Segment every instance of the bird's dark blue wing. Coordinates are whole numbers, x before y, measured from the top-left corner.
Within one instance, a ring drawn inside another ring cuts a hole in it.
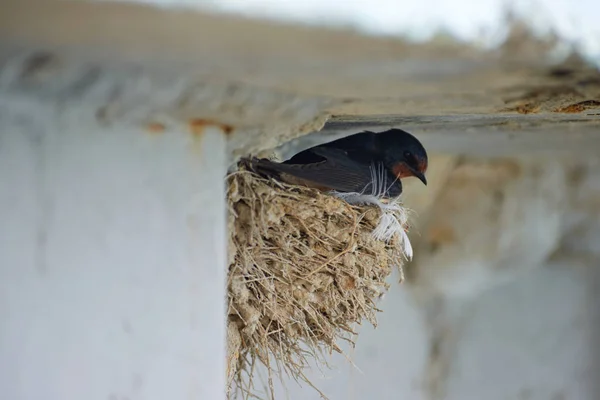
[[[304,164],[278,163],[267,160],[257,160],[253,163],[257,170],[273,173],[281,180],[293,183],[333,190],[340,192],[354,192],[366,194],[382,194],[388,197],[396,197],[401,193],[402,189],[401,183],[386,169],[381,165],[369,165],[358,163],[349,158],[346,152],[340,149],[319,147],[310,150],[322,161]]]

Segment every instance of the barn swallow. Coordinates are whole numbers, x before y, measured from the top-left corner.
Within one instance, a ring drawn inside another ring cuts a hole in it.
[[[335,191],[345,193],[357,193],[374,195],[381,198],[398,197],[402,192],[401,178],[416,177],[427,186],[425,174],[428,164],[428,157],[425,149],[418,139],[409,133],[399,129],[391,129],[380,133],[365,131],[307,149],[280,163],[265,159],[253,159],[250,163],[251,169],[260,174],[291,184],[307,186],[323,191]]]

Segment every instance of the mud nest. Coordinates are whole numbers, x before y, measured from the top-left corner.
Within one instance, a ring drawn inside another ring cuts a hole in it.
[[[375,206],[354,206],[336,197],[305,188],[268,181],[249,171],[241,170],[228,176],[229,228],[228,326],[228,397],[239,395],[253,397],[257,390],[254,379],[259,363],[267,369],[267,390],[273,398],[273,379],[286,375],[315,387],[303,373],[309,362],[327,366],[327,358],[332,351],[342,352],[339,345],[343,340],[352,343],[356,336],[353,328],[365,320],[376,326],[377,301],[389,288],[386,278],[397,268],[401,271],[406,249],[403,234],[395,234],[385,240],[378,239],[373,233],[386,212]],[[401,207],[392,211],[405,229],[406,225],[406,211]]]

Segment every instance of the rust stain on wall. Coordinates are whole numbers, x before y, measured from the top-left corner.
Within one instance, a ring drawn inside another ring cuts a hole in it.
[[[531,103],[527,103],[525,104],[524,104],[509,108],[506,109],[506,111],[515,111],[521,114],[526,114],[537,113],[540,111],[541,107],[540,105]]]
[[[158,122],[152,122],[146,125],[146,131],[152,134],[161,134],[165,132],[167,127],[163,124]]]
[[[227,136],[232,133],[234,129],[231,125],[218,122],[218,121],[208,119],[196,118],[189,121],[189,126],[190,130],[193,135],[202,135],[207,127],[217,127],[221,129]]]
[[[191,133],[192,137],[192,151],[199,156],[203,154],[202,147],[202,140],[204,136],[205,130],[208,128],[217,128],[221,130],[226,137],[234,130],[233,126],[208,119],[196,118],[188,121],[189,132]]]
[[[588,100],[572,104],[565,107],[557,108],[554,112],[561,113],[579,113],[584,111],[590,109],[600,108],[600,101],[596,100]]]

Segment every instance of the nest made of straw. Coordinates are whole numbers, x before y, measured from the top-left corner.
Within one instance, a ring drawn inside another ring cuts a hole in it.
[[[303,373],[310,360],[326,365],[325,354],[340,350],[339,340],[353,341],[353,325],[366,320],[376,326],[377,301],[389,288],[386,279],[396,267],[401,269],[404,254],[399,236],[387,241],[377,240],[373,234],[383,212],[377,207],[353,206],[341,199],[306,188],[287,185],[264,179],[249,171],[241,170],[228,176],[229,228],[228,326],[228,393],[254,394],[253,379],[257,360],[268,370],[268,390],[273,397],[273,376],[282,373],[312,385]]]

